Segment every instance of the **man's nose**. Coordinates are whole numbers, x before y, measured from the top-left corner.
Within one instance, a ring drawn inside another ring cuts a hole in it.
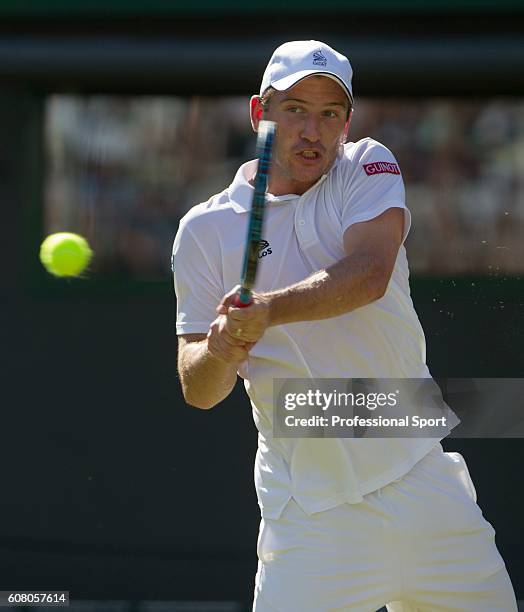
[[[311,142],[315,142],[319,140],[320,136],[320,126],[319,119],[312,114],[309,113],[305,115],[303,126],[302,125],[301,137]]]

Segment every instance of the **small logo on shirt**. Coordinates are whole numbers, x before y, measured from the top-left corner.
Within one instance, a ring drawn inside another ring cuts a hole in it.
[[[268,241],[264,240],[260,240],[259,243],[259,251],[258,258],[261,258],[266,256],[272,254],[272,250]]]
[[[367,175],[370,176],[375,174],[388,173],[400,175],[400,170],[397,164],[389,162],[384,162],[380,161],[363,165],[363,167]]]
[[[325,66],[327,65],[327,58],[322,54],[321,50],[318,50],[313,53],[313,63],[314,65]]]

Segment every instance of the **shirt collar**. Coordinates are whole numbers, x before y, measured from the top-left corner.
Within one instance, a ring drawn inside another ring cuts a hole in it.
[[[255,159],[247,162],[240,166],[228,190],[229,198],[231,206],[235,212],[240,213],[250,211],[254,188],[248,181],[248,177],[254,176],[259,161]],[[278,196],[267,193],[267,204],[276,204],[301,197],[296,194],[289,194]],[[339,162],[341,157],[339,154],[327,174],[323,175],[306,193],[316,188],[327,176]]]

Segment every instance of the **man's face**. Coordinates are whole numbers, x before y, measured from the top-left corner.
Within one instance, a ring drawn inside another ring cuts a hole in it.
[[[303,80],[284,92],[274,92],[269,102],[269,106],[264,115],[264,119],[276,121],[278,125],[277,135],[270,180],[270,192],[276,195],[292,193],[303,194],[324,174],[329,170],[337,155],[339,148],[345,137],[349,102],[347,96],[341,86],[328,77],[315,75]]]

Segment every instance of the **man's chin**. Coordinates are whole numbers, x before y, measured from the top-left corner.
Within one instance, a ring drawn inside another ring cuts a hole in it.
[[[293,165],[293,174],[295,179],[302,182],[313,183],[320,179],[322,175],[326,173],[326,159],[310,160],[303,162],[299,158]]]
[[[280,180],[276,182],[280,185],[282,180],[287,187],[283,189],[289,188],[289,193],[303,193],[316,183],[326,172],[325,163],[320,166],[314,167],[307,167],[294,163],[279,166],[280,174]]]
[[[323,169],[315,168],[317,169],[309,169],[301,171],[295,172],[293,177],[296,182],[312,185],[315,183],[321,178],[324,173]]]

